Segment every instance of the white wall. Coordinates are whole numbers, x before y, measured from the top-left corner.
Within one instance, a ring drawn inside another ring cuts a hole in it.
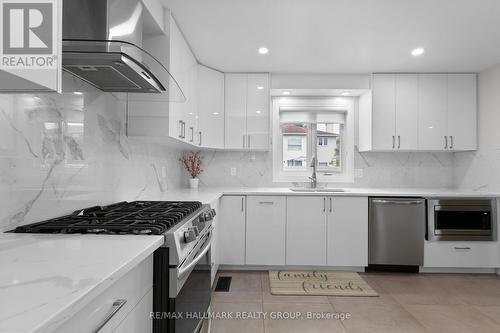
[[[454,184],[456,188],[486,191],[500,191],[500,64],[496,66],[479,73],[478,90],[479,113],[478,116],[478,140],[479,150],[471,152],[456,153],[454,159]]]

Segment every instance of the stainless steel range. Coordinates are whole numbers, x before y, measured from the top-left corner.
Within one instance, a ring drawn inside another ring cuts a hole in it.
[[[186,333],[199,332],[206,323],[202,318],[209,308],[211,293],[211,275],[210,254],[213,229],[211,224],[216,212],[207,205],[203,205],[199,202],[185,201],[136,201],[134,202],[122,202],[107,206],[96,206],[76,211],[69,215],[16,228],[13,232],[24,233],[56,233],[111,234],[164,235],[166,243],[154,253],[153,309],[153,333]],[[181,318],[171,314],[182,314]]]

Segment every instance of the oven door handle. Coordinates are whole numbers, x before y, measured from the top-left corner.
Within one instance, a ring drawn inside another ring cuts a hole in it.
[[[198,263],[205,255],[210,249],[211,247],[212,235],[211,233],[209,237],[207,240],[207,244],[199,254],[193,259],[191,263],[190,263],[186,266],[179,269],[178,274],[178,279],[182,279],[192,268],[198,264]]]

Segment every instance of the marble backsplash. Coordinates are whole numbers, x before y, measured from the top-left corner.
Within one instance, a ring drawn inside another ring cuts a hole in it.
[[[453,155],[449,153],[360,153],[356,151],[355,162],[355,169],[363,169],[363,177],[356,178],[354,183],[329,184],[332,186],[343,187],[374,187],[393,188],[404,187],[427,188],[453,188]],[[272,183],[272,152],[230,152],[212,151],[204,153],[204,171],[200,178],[200,183],[204,186],[290,186],[286,183]],[[231,168],[236,168],[236,175],[231,177]]]
[[[0,94],[0,231],[10,230],[16,226],[62,215],[83,207],[125,200],[132,200],[182,186],[186,177],[178,161],[180,151],[160,145],[138,141],[125,135],[126,105],[122,94],[104,93],[75,80],[71,77],[64,76],[65,87],[73,87],[69,91],[81,91],[81,93],[45,94]]]

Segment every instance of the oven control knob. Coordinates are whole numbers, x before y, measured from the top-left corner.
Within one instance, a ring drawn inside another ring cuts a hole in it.
[[[193,226],[189,228],[193,230],[194,230],[195,235],[198,236],[200,234],[199,229],[199,227],[197,226]]]
[[[189,243],[196,240],[196,236],[197,237],[194,229],[192,228],[188,228],[188,230],[184,231],[184,239],[185,243]]]

